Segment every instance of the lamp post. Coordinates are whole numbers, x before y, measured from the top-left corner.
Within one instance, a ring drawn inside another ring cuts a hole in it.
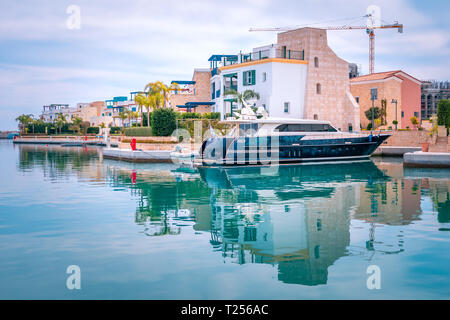
[[[395,130],[397,130],[397,123],[398,125],[397,116],[397,101],[396,99],[392,99],[391,103],[395,103],[395,119],[396,123],[395,126]]]

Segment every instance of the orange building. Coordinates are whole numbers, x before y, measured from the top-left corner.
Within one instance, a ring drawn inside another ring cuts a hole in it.
[[[361,126],[365,129],[371,121],[366,117],[365,112],[372,107],[371,94],[371,89],[377,89],[377,100],[374,101],[374,106],[381,110],[385,110],[384,122],[382,126],[395,128],[393,121],[398,120],[398,128],[406,129],[408,127],[413,129],[413,125],[410,120],[414,115],[421,122],[421,81],[400,70],[390,71],[370,74],[350,79],[350,86],[351,92],[360,107]]]

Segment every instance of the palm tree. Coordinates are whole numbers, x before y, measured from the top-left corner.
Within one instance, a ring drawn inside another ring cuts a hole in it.
[[[140,113],[141,121],[141,127],[143,127],[143,106],[145,105],[146,101],[146,96],[140,93],[134,99],[137,104],[138,104],[138,108]]]
[[[33,121],[33,115],[29,114],[21,114],[23,115],[18,116],[15,120],[19,122],[19,128],[22,133],[24,132],[27,125]]]
[[[66,122],[66,118],[62,113],[58,113],[57,117],[55,121],[56,124],[59,129],[59,133],[61,134],[62,132],[62,128],[67,121]]]
[[[133,111],[131,110],[126,110],[125,112],[127,116],[129,125],[131,126],[131,122],[133,115]]]
[[[229,89],[224,92],[224,95],[230,95],[234,97],[239,105],[241,106],[245,106],[247,104],[247,100],[254,99],[259,99],[260,95],[256,92],[252,90],[246,90],[242,93],[240,93],[234,89]]]
[[[125,111],[121,111],[118,116],[121,120],[122,127],[124,127],[125,121],[128,117],[127,112]]]
[[[82,118],[78,117],[74,117],[72,120],[72,131],[74,128],[78,135],[79,134],[81,129],[81,125],[83,121]]]
[[[147,92],[148,97],[153,96],[154,102],[156,108],[163,107],[167,107],[167,102],[169,98],[171,91],[173,91],[179,89],[179,85],[176,83],[172,83],[172,84],[168,86],[164,84],[164,83],[160,81],[155,81],[157,82],[152,82],[147,84],[143,90]]]

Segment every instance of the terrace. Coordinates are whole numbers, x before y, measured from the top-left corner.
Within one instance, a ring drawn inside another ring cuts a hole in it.
[[[259,60],[275,58],[279,59],[300,60],[304,60],[304,50],[300,51],[290,50],[283,46],[280,48],[276,45],[270,45],[253,49],[253,51],[249,53],[240,53],[236,55],[212,55],[208,60],[210,63],[211,74],[213,78],[218,72],[219,68],[226,66],[254,61],[259,61]]]

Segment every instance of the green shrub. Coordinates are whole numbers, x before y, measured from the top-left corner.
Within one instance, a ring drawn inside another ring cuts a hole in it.
[[[220,112],[209,112],[211,113],[206,113],[202,114],[202,118],[206,119],[219,120],[220,120]]]
[[[365,111],[365,115],[368,120],[370,120],[372,119],[372,109],[373,109],[374,116],[373,118],[376,119],[380,118],[381,114],[380,109],[378,107],[374,107],[369,109]]]
[[[144,112],[143,115],[143,125],[144,127],[148,127],[147,118],[147,112]],[[152,118],[152,112],[149,113],[150,122],[151,124]]]
[[[437,107],[437,111],[438,125],[445,125],[447,128],[450,127],[450,100],[446,100],[444,99],[439,101]]]
[[[89,127],[88,129],[87,127],[86,133],[89,134],[99,134],[100,130],[100,128],[98,127]]]
[[[171,109],[164,108],[160,108],[152,112],[152,131],[155,136],[168,136],[172,134],[176,127],[176,116],[175,112]]]
[[[370,130],[372,129],[372,123],[369,123],[367,126],[368,127],[365,129]]]
[[[199,113],[193,112],[183,112],[185,113],[181,113],[181,119],[199,119],[203,116]]]
[[[119,127],[111,127],[110,130],[110,134],[120,134],[121,132],[121,128]]]
[[[125,128],[124,130],[124,134],[127,136],[136,137],[142,136],[140,137],[145,137],[152,136],[152,129],[148,127],[133,127],[129,128]]]

